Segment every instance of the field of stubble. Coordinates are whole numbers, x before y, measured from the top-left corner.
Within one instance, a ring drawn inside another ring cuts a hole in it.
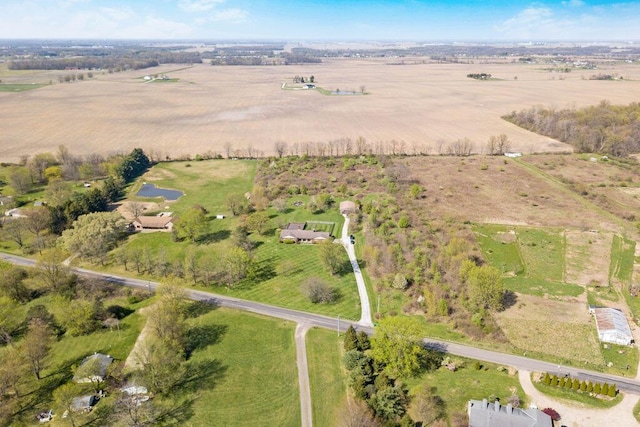
[[[54,150],[63,143],[75,154],[102,153],[141,147],[164,156],[193,155],[209,151],[226,153],[225,146],[244,151],[248,147],[270,155],[277,140],[289,143],[324,142],[336,139],[364,137],[370,143],[394,140],[403,142],[407,151],[437,152],[438,148],[460,138],[470,138],[478,152],[491,135],[508,134],[514,150],[529,152],[570,150],[565,144],[523,130],[502,120],[500,116],[511,111],[538,105],[561,108],[590,105],[606,99],[615,104],[635,102],[640,89],[640,67],[627,64],[560,75],[543,71],[541,65],[501,64],[433,64],[389,65],[389,59],[325,59],[322,64],[250,67],[214,67],[203,64],[187,67],[177,65],[113,74],[94,72],[94,79],[68,84],[57,83],[57,72],[0,72],[3,83],[55,83],[39,89],[17,93],[0,93],[0,161],[17,161],[20,155]],[[365,96],[326,96],[312,90],[281,90],[282,83],[289,82],[294,75],[315,76],[317,85],[326,89],[357,90],[363,85],[369,94]],[[144,83],[142,75],[163,73],[180,81],[169,83]],[[586,78],[596,73],[616,73],[624,77],[624,81],[593,81]],[[476,81],[465,76],[472,72],[491,73],[496,80]]]

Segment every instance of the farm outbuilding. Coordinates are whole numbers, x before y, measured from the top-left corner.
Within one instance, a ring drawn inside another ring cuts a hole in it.
[[[594,316],[600,341],[603,342],[621,345],[631,345],[633,342],[633,337],[627,320],[621,311],[613,308],[594,308],[590,307],[590,311]]]
[[[351,214],[356,212],[356,204],[352,201],[342,201],[339,206],[340,212],[342,215],[346,215]]]

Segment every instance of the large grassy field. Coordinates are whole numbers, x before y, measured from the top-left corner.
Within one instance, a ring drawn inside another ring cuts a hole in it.
[[[22,92],[39,88],[45,86],[44,84],[0,84],[0,92]]]
[[[343,342],[342,337],[338,338],[336,332],[314,328],[308,331],[306,342],[313,415],[313,425],[320,427],[334,427],[339,425],[339,411],[346,401],[347,391],[347,383],[346,372],[342,364],[342,348]]]
[[[299,427],[301,420],[294,337],[295,324],[251,314],[241,313],[221,308],[194,319],[190,327],[198,329],[208,342],[193,353],[189,363],[192,370],[200,369],[207,377],[200,378],[196,398],[192,403],[192,415],[183,425],[234,426],[251,426],[255,425]]]

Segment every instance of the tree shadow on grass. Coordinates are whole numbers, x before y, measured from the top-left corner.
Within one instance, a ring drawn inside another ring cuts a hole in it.
[[[192,418],[194,415],[193,405],[198,396],[188,396],[190,397],[177,401],[173,401],[171,405],[160,409],[157,416],[154,421],[154,425],[177,426],[181,426],[185,425],[186,421]]]
[[[225,229],[223,230],[219,230],[212,233],[209,233],[201,237],[198,242],[201,244],[205,244],[216,243],[227,239],[231,236],[231,232]]]
[[[210,299],[208,300],[194,301],[187,305],[185,313],[186,318],[196,318],[200,316],[208,313],[218,308],[218,304]]]
[[[204,390],[209,390],[215,388],[224,377],[228,367],[222,364],[221,360],[213,359],[205,359],[207,360],[187,361],[187,374],[175,385],[176,392],[187,393],[195,393]]]
[[[226,325],[200,325],[192,327],[187,331],[186,338],[186,355],[188,359],[195,350],[201,349],[217,343],[221,340],[222,336],[227,332],[228,328]]]

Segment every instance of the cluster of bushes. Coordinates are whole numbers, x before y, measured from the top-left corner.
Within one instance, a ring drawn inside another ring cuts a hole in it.
[[[488,73],[470,73],[466,75],[468,76],[466,77],[480,80],[486,80],[490,79],[492,75]]]
[[[543,384],[550,386],[554,386],[578,392],[584,392],[595,395],[600,395],[604,396],[615,397],[617,393],[617,389],[615,384],[610,385],[607,383],[601,384],[570,377],[560,377],[546,373],[542,380]]]

